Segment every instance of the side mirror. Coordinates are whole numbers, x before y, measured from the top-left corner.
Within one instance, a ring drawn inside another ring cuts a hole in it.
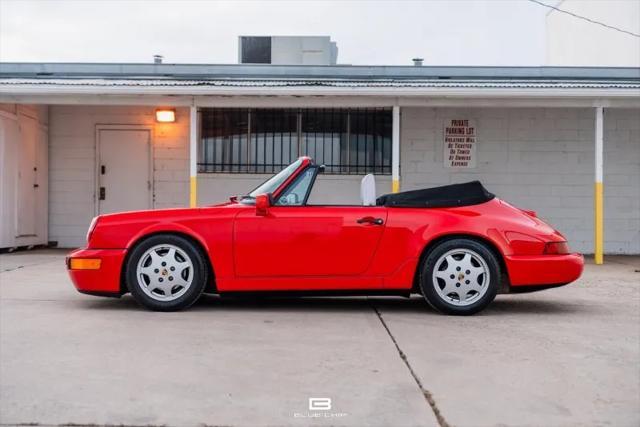
[[[261,194],[257,195],[255,200],[256,214],[258,216],[265,216],[268,214],[268,210],[271,205],[270,200],[270,194]]]

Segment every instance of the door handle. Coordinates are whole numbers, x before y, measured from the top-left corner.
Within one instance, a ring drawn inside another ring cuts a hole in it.
[[[357,221],[358,224],[367,224],[378,225],[382,225],[384,222],[382,218],[375,218],[371,216],[367,216],[365,217],[359,218]]]
[[[99,192],[99,200],[105,200],[106,198],[106,188],[104,187],[100,187]]]

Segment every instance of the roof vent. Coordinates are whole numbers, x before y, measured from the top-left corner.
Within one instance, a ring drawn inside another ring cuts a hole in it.
[[[163,60],[164,57],[162,55],[156,54],[157,55],[153,55],[154,64],[162,64]]]
[[[413,63],[414,66],[421,67],[423,64],[424,58],[421,58],[417,57],[412,59]]]

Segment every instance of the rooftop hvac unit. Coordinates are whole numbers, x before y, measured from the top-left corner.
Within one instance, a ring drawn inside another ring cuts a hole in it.
[[[335,65],[337,61],[337,45],[327,36],[239,36],[238,62],[242,64],[301,65]]]

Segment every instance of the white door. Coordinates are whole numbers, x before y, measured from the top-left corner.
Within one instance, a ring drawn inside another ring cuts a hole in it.
[[[17,175],[16,208],[16,237],[36,236],[37,232],[36,227],[36,217],[38,186],[37,178],[39,130],[36,120],[27,116],[19,115],[19,125],[21,136],[18,141],[18,166]]]
[[[98,183],[97,194],[99,214],[147,209],[151,209],[150,152],[150,131],[142,129],[98,129]]]

